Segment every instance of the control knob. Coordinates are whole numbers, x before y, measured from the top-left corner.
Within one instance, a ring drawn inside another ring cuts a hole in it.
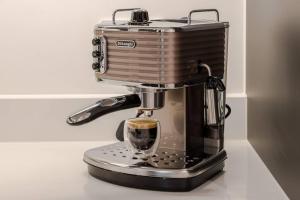
[[[101,45],[101,40],[98,38],[94,38],[92,41],[92,43],[94,46]]]
[[[99,70],[100,68],[100,64],[98,63],[93,63],[92,66],[93,70]]]
[[[133,10],[131,14],[131,17],[130,24],[148,24],[149,18],[147,10],[141,9],[136,9],[138,10]]]
[[[102,57],[101,52],[96,50],[97,51],[93,51],[92,54],[92,55],[94,58],[98,58]]]

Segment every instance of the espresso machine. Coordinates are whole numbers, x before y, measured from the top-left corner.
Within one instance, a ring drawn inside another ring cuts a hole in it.
[[[136,8],[114,10],[111,21],[104,21],[96,25],[94,30],[93,49],[92,55],[94,60],[92,67],[95,73],[96,79],[102,84],[115,84],[127,87],[131,94],[103,99],[68,117],[67,123],[74,126],[84,124],[104,115],[125,109],[136,108],[136,116],[127,116],[117,129],[116,135],[119,142],[112,144],[91,149],[84,153],[84,160],[87,164],[90,175],[107,182],[129,187],[144,189],[167,191],[190,191],[223,170],[227,155],[224,149],[224,120],[230,113],[230,107],[225,103],[226,97],[226,82],[228,23],[219,21],[219,12],[215,9],[203,9],[190,11],[187,17],[176,19],[157,19],[149,20],[148,12],[144,9]],[[208,20],[192,20],[192,15],[208,12],[216,15],[216,19]],[[117,14],[121,12],[131,12],[131,19],[125,21],[116,19]]]

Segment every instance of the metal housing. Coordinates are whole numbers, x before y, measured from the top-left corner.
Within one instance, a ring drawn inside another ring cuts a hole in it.
[[[203,81],[207,76],[206,72],[199,69],[199,63],[203,63],[207,64],[211,67],[213,75],[223,78],[226,66],[227,34],[228,23],[224,22],[208,21],[192,21],[189,25],[186,20],[169,20],[152,20],[148,25],[128,25],[128,23],[123,21],[116,21],[114,25],[112,22],[103,22],[96,26],[94,33],[96,38],[101,37],[105,37],[107,41],[107,46],[101,47],[107,51],[107,64],[105,73],[102,71],[95,71],[98,80],[111,80],[127,82],[127,85],[134,85],[138,83],[161,85],[176,85],[181,86],[195,82]]]

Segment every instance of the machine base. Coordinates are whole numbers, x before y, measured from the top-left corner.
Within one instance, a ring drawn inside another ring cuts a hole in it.
[[[88,150],[84,155],[84,160],[88,165],[88,171],[92,176],[107,182],[119,185],[136,188],[163,191],[173,191],[178,192],[189,191],[197,187],[215,175],[223,170],[225,160],[228,156],[224,150],[216,154],[203,159],[188,156],[183,153],[178,152],[174,152],[171,150],[162,149],[154,156],[146,160],[136,158],[136,155],[127,149],[123,142],[113,144]]]
[[[190,191],[202,184],[223,170],[224,166],[224,161],[223,163],[215,166],[211,168],[205,172],[194,177],[186,178],[170,178],[158,177],[140,176],[129,174],[122,173],[104,169],[90,165],[88,165],[88,170],[90,174],[94,177],[107,182],[123,186],[141,189],[155,190],[160,191],[183,192]]]

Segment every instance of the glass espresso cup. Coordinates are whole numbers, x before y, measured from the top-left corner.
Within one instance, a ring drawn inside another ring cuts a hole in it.
[[[124,138],[126,143],[130,150],[134,152],[138,157],[142,158],[146,158],[153,155],[156,151],[159,143],[160,133],[160,126],[159,121],[151,118],[133,118],[125,121],[124,128]]]

